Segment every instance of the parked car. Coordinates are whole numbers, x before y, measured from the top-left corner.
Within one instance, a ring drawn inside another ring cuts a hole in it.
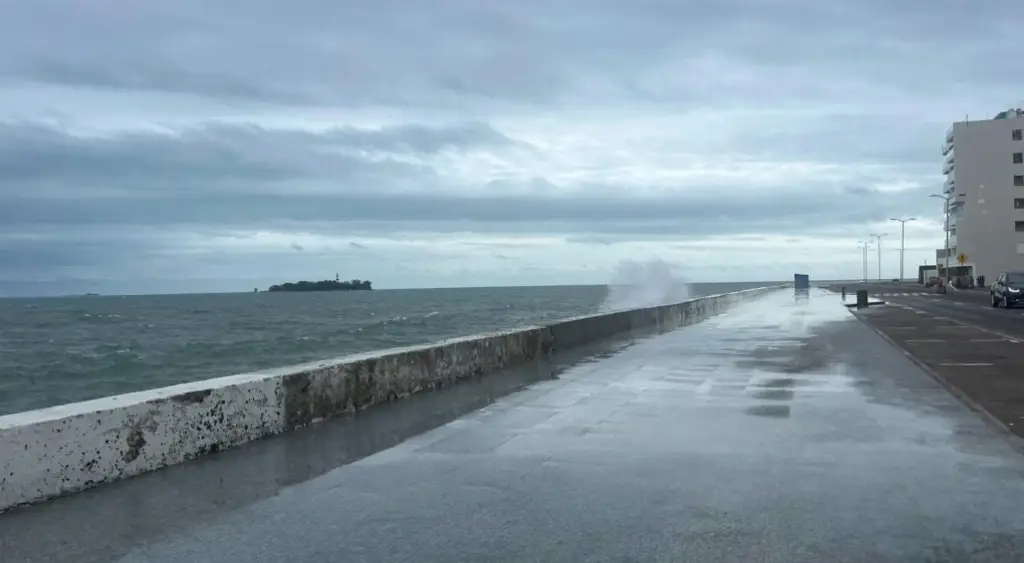
[[[990,286],[990,292],[991,306],[994,307],[1002,306],[1007,308],[1011,307],[1024,300],[1024,272],[1011,272],[1000,273],[996,279]]]

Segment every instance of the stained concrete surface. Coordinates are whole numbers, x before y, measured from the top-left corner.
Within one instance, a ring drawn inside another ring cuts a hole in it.
[[[865,561],[1022,561],[1024,550],[1024,459],[996,432],[825,292],[813,291],[804,299],[780,292],[698,325],[640,341],[596,361],[582,362],[439,427],[318,476],[283,483],[271,496],[259,494],[221,510],[208,506],[196,516],[166,514],[151,496],[173,496],[154,478],[148,487],[117,499],[116,490],[96,491],[74,513],[57,502],[0,517],[3,561],[83,561],[100,544],[117,561],[275,561]],[[350,437],[340,433],[311,449],[301,444],[273,459],[250,459],[254,470],[259,463],[302,466],[315,452],[328,457]],[[144,541],[104,538],[104,521],[143,521],[150,528]],[[193,482],[187,493],[201,509],[205,491],[214,499],[233,486],[234,475],[221,473],[220,478]],[[77,519],[90,518],[95,532],[68,540],[62,534]],[[246,448],[231,453],[244,460]]]

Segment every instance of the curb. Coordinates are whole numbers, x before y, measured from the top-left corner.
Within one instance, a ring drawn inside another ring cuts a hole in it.
[[[933,369],[901,346],[891,338],[860,315],[852,312],[850,313],[891,346],[900,352],[941,386],[971,410],[979,414],[985,423],[1001,434],[1004,439],[1020,454],[1024,456],[1024,439],[1018,436],[1005,424],[963,391],[939,374]]]

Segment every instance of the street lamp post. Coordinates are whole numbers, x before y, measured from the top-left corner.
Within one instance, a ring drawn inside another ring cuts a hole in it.
[[[950,201],[957,197],[967,196],[964,192],[957,194],[942,195],[938,194],[932,194],[928,196],[944,200],[945,224],[945,237],[944,260],[945,280],[948,284],[950,280],[949,267],[949,227]]]
[[[908,218],[891,218],[890,220],[902,223],[901,224],[901,235],[900,258],[900,281],[904,281],[904,272],[905,238],[905,225],[907,222],[917,220],[913,216]]]
[[[881,241],[882,237],[887,236],[887,232],[882,234],[871,234],[868,236],[875,237],[877,241],[877,245],[876,249],[877,251],[878,273],[878,280],[881,281],[882,280],[881,271]]]
[[[867,252],[870,246],[870,242],[863,241],[859,241],[858,244],[861,245],[862,252],[863,272],[863,280],[865,284],[868,280]]]

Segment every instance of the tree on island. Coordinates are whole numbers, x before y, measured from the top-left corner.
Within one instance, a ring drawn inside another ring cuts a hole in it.
[[[290,282],[269,287],[269,292],[291,292],[314,291],[337,291],[360,290],[372,290],[372,282],[356,279],[348,281],[340,281],[336,279],[334,280],[308,281],[304,280],[296,282]]]

